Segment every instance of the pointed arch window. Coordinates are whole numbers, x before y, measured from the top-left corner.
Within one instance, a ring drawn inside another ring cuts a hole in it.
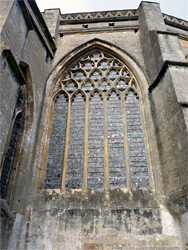
[[[129,188],[149,188],[149,180],[141,115],[140,108],[140,100],[141,96],[137,82],[133,74],[122,61],[108,53],[99,49],[94,49],[82,56],[75,61],[62,73],[61,78],[56,89],[54,108],[48,158],[46,171],[45,188],[50,189],[58,188],[63,189],[89,189]]]

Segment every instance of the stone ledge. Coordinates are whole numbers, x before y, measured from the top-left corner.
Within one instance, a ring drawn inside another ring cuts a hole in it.
[[[159,205],[153,194],[151,190],[133,190],[131,195],[126,189],[119,189],[109,190],[109,193],[107,193],[103,190],[88,190],[86,193],[81,190],[72,190],[65,193],[61,193],[60,190],[51,190],[49,193],[49,190],[44,190],[40,193],[36,195],[34,199],[36,207],[40,208],[42,203],[46,208],[49,206],[57,206],[66,209],[73,208],[71,209],[78,208],[83,208],[83,207],[87,208],[112,209],[117,208],[121,209],[125,208],[126,209],[149,208],[159,208]]]
[[[164,19],[166,25],[169,25],[174,27],[177,28],[187,31],[188,31],[188,26],[187,26],[177,23]]]
[[[109,22],[126,21],[133,21],[138,20],[138,16],[122,16],[118,17],[102,18],[83,19],[79,19],[73,20],[75,19],[71,20],[73,19],[67,20],[61,20],[60,23],[61,25],[70,24],[75,24],[92,23]]]
[[[94,33],[99,32],[97,33],[106,32],[110,32],[110,33],[114,31],[120,32],[120,31],[124,32],[122,31],[136,31],[134,30],[138,31],[139,30],[139,26],[138,25],[134,25],[134,26],[115,27],[111,27],[105,28],[107,27],[101,28],[102,27],[98,28],[97,27],[95,28],[90,28],[84,29],[80,28],[74,29],[65,29],[67,30],[60,29],[59,32],[60,35],[65,35],[69,34],[67,35],[78,33]]]
[[[168,15],[163,13],[163,18],[166,24],[169,24],[175,27],[177,26],[177,28],[181,28],[180,27],[184,29],[186,26],[188,30],[188,22],[185,20],[172,16]]]

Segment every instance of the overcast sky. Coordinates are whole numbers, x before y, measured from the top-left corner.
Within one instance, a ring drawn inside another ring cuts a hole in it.
[[[36,1],[41,12],[43,12],[45,8],[46,9],[51,8],[60,8],[62,13],[86,12],[93,11],[113,10],[132,9],[137,9],[141,1],[139,0],[36,0]],[[160,5],[162,12],[167,14],[187,20],[188,20],[188,0],[160,0],[156,1],[150,0],[150,2],[156,2],[160,3]]]

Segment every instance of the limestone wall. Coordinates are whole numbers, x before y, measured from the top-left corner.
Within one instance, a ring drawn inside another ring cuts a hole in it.
[[[33,209],[30,216],[26,233],[29,237],[27,244],[27,249],[54,249],[73,250],[77,249],[81,250],[112,250],[153,249],[157,250],[176,249],[181,249],[181,243],[179,237],[179,230],[172,217],[167,210],[154,199],[153,199],[151,191],[140,191],[134,192],[132,197],[125,191],[115,190],[109,192],[109,198],[105,197],[105,192],[95,190],[87,193],[84,198],[82,191],[76,191],[71,193],[67,192],[64,196],[55,192],[51,193],[44,192],[36,198]]]
[[[37,128],[41,112],[45,82],[49,72],[50,63],[49,56],[49,46],[41,37],[40,31],[36,28],[37,22],[35,18],[34,9],[29,5],[27,1],[9,1],[5,1],[0,5],[2,18],[1,27],[1,56],[0,60],[1,64],[0,90],[1,100],[0,110],[1,114],[1,127],[0,146],[1,152],[0,159],[1,165],[0,172],[7,176],[9,180],[7,185],[6,196],[6,202],[4,196],[1,205],[1,209],[2,225],[1,232],[3,239],[0,249],[7,249],[11,232],[15,233],[14,229],[15,227],[18,235],[22,228],[21,224],[22,220],[17,224],[18,220],[16,218],[25,214],[25,208],[27,207],[30,190],[32,183],[33,170],[31,164],[37,132]],[[14,126],[16,115],[20,112],[24,113],[25,119],[23,126],[22,134],[18,135],[16,129],[19,125]],[[9,148],[14,148],[13,162],[10,170],[5,163],[5,159],[11,161],[10,157],[7,153]],[[25,89],[25,105],[17,105],[22,102],[18,97],[20,88]],[[0,180],[5,183],[5,177]],[[16,144],[9,147],[11,143]],[[12,223],[16,220],[14,227]],[[2,205],[7,202],[9,205]],[[46,33],[49,32],[46,27]],[[43,31],[43,36],[46,36]],[[19,139],[17,144],[15,142]]]

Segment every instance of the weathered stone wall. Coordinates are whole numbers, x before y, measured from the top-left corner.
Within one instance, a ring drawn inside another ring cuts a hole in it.
[[[1,11],[1,60],[1,75],[0,79],[1,83],[0,91],[1,95],[1,130],[0,143],[1,153],[0,157],[2,177],[2,181],[5,182],[5,174],[9,179],[6,185],[7,199],[10,211],[18,212],[16,218],[23,217],[19,214],[25,214],[25,209],[28,203],[28,199],[31,192],[33,171],[31,164],[37,132],[37,128],[39,121],[41,111],[46,79],[49,73],[50,62],[48,54],[50,54],[49,49],[51,45],[47,44],[47,38],[44,42],[44,38],[49,32],[46,27],[46,35],[44,28],[42,34],[36,27],[37,21],[34,17],[35,10],[29,5],[27,1],[3,1],[0,7]],[[21,231],[23,219],[14,223],[14,218],[8,210],[8,206],[3,206],[3,202],[1,208],[2,213],[1,230],[3,237],[1,244],[1,249],[7,249],[12,230],[14,228],[12,235],[16,232],[18,237]],[[25,117],[25,121],[21,136],[16,132],[14,124],[15,112],[19,112],[19,108],[16,104],[18,100],[18,90],[23,83],[26,90],[25,92],[26,98],[24,111]],[[10,162],[12,157],[10,173],[6,174],[8,169],[2,169],[8,159]],[[19,139],[19,148],[16,142],[17,136]],[[5,156],[8,151],[7,158]],[[23,73],[23,67],[25,70]]]
[[[2,162],[2,159],[7,139],[10,132],[10,128],[15,108],[18,95],[18,92],[19,84],[15,79],[11,69],[9,65],[6,60],[5,56],[2,56],[0,60],[1,60],[1,70],[2,68],[1,75],[1,84],[0,88],[1,94],[1,114],[2,118],[1,123],[1,135],[0,139],[1,147],[1,155],[0,159]]]
[[[44,14],[43,12],[43,17],[49,30],[51,35],[55,42],[57,42],[58,38],[59,29],[57,28],[59,28],[60,14],[60,9],[48,9],[50,10],[45,10]]]
[[[141,27],[140,36],[146,68],[149,77],[150,87],[149,86],[151,107],[157,139],[161,165],[164,181],[165,192],[167,195],[180,189],[187,185],[187,178],[184,178],[182,174],[178,174],[181,172],[187,176],[187,165],[188,161],[187,152],[188,148],[187,133],[184,114],[183,116],[182,104],[187,102],[188,94],[186,80],[184,80],[188,73],[187,64],[177,36],[167,32],[164,24],[156,25],[156,20],[161,20],[161,14],[156,4],[153,4],[156,8],[149,9],[153,6],[143,2],[140,9],[140,21]],[[155,22],[151,22],[155,11],[156,18]],[[166,176],[164,173],[166,170]]]
[[[151,191],[138,191],[134,192],[132,197],[125,191],[115,190],[109,192],[109,198],[106,198],[104,192],[95,190],[84,195],[81,191],[68,192],[63,196],[55,192],[49,194],[45,192],[36,197],[33,209],[31,213],[27,234],[28,237],[27,248],[32,250],[34,245],[36,249],[42,249],[83,250],[89,250],[93,249],[102,250],[120,250],[145,249],[152,250],[181,249],[181,243],[179,240],[179,232],[169,212],[162,206],[160,207],[158,203],[153,197]]]

